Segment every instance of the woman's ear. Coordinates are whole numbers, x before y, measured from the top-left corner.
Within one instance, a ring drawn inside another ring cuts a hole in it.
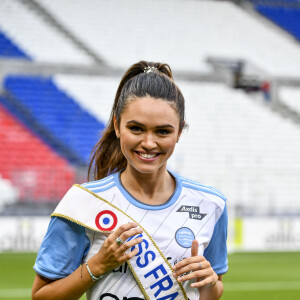
[[[115,133],[118,139],[120,136],[118,127],[117,122],[115,115],[114,116],[113,118],[114,126]]]

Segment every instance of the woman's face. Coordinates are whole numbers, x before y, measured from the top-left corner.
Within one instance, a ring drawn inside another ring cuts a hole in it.
[[[120,138],[120,144],[122,152],[127,160],[127,167],[131,167],[141,173],[154,173],[159,170],[166,169],[167,160],[173,153],[176,143],[180,137],[179,126],[179,117],[175,109],[167,102],[161,99],[154,99],[149,96],[130,100],[120,117],[120,125],[118,127],[115,119],[115,127],[116,133]]]

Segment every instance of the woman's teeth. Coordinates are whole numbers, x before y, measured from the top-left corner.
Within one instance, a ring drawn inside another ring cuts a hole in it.
[[[147,159],[152,158],[153,158],[158,154],[153,154],[139,153],[140,156],[144,158],[149,158]]]

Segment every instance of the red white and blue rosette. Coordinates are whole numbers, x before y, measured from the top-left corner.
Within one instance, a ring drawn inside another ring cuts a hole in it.
[[[97,215],[95,219],[95,223],[98,229],[102,231],[111,231],[116,227],[117,223],[117,217],[115,213],[110,210],[104,210],[97,214]]]

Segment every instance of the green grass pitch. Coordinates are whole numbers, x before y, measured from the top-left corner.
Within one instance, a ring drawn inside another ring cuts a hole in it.
[[[289,252],[285,253],[234,253],[229,255],[229,272],[223,278],[225,288],[222,300],[280,300],[295,300],[300,299],[300,252]],[[4,253],[0,255],[0,300],[26,300],[30,299],[32,282],[35,274],[32,268],[36,255],[33,253],[14,254],[10,253]],[[81,300],[86,299],[83,296]]]

